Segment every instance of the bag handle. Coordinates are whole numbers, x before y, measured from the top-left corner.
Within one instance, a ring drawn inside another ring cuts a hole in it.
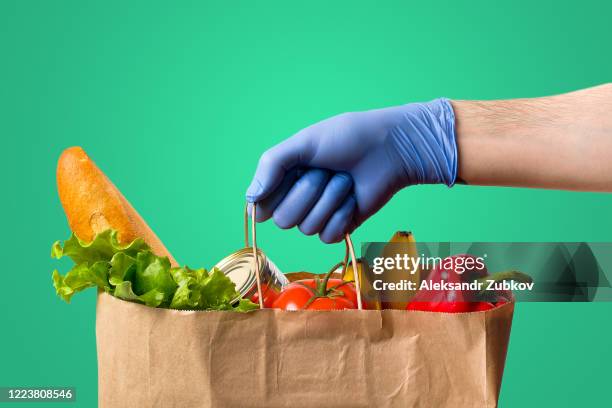
[[[342,274],[344,277],[348,255],[350,255],[355,283],[357,299],[358,310],[363,310],[362,303],[360,281],[358,265],[357,263],[353,244],[349,233],[346,233],[344,237],[346,246],[345,259]],[[251,220],[251,234],[253,241],[252,250],[253,248],[253,257],[255,264],[256,279],[260,310],[264,308],[263,303],[260,274],[260,269],[256,237],[256,203],[252,203]],[[244,218],[244,230],[245,246],[246,248],[250,247],[249,238],[249,225],[248,202],[245,207]]]

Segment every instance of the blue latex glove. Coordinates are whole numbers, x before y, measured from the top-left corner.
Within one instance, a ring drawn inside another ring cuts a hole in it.
[[[370,111],[341,114],[313,125],[266,151],[261,157],[253,180],[246,193],[248,202],[257,202],[257,221],[261,222],[272,217],[278,226],[285,229],[297,226],[306,235],[319,234],[322,241],[329,243],[341,241],[346,232],[351,232],[379,209],[399,190],[409,185],[442,183],[451,186],[455,183],[457,172],[457,150],[455,138],[455,116],[450,102],[444,98],[425,103],[417,103]]]

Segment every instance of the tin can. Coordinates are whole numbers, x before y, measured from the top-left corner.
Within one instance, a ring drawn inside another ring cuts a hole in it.
[[[225,274],[236,285],[236,289],[241,296],[233,300],[232,303],[239,301],[239,298],[250,299],[257,303],[257,280],[252,247],[246,247],[227,256],[217,263],[215,267]],[[257,250],[264,306],[269,308],[279,293],[289,282],[285,276],[271,260],[267,258],[263,251]]]

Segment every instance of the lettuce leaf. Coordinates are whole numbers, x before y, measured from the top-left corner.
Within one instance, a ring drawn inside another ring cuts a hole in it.
[[[106,230],[96,236],[92,242],[88,243],[81,240],[72,233],[69,239],[65,241],[63,247],[58,240],[53,244],[51,254],[52,258],[60,259],[64,256],[70,257],[76,265],[85,262],[109,261],[115,253],[124,253],[134,258],[139,252],[150,249],[143,239],[139,238],[126,245],[121,245],[118,240],[118,233],[113,230]]]
[[[210,273],[204,269],[191,269],[187,266],[172,268],[167,257],[156,256],[142,239],[137,239],[126,245],[121,245],[118,240],[116,231],[108,230],[97,235],[91,243],[83,242],[73,234],[63,245],[58,241],[52,245],[51,256],[57,259],[67,256],[73,260],[75,265],[64,277],[55,269],[52,274],[53,282],[57,295],[69,303],[74,294],[91,287],[96,287],[120,299],[143,304],[148,306],[187,310],[231,310],[241,312],[257,309],[258,305],[246,299],[241,299],[232,281],[215,267]]]
[[[136,255],[136,267],[131,280],[134,292],[138,294],[144,294],[149,292],[155,290],[163,295],[162,305],[166,307],[170,302],[175,291],[176,291],[177,285],[174,281],[170,272],[171,267],[170,262],[167,257],[159,257],[148,251],[142,251]]]

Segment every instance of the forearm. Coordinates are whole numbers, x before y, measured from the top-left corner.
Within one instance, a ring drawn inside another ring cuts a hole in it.
[[[591,191],[612,191],[612,84],[561,95],[541,98],[498,101],[452,101],[456,117],[456,133],[459,155],[458,178],[469,184],[531,187]]]

